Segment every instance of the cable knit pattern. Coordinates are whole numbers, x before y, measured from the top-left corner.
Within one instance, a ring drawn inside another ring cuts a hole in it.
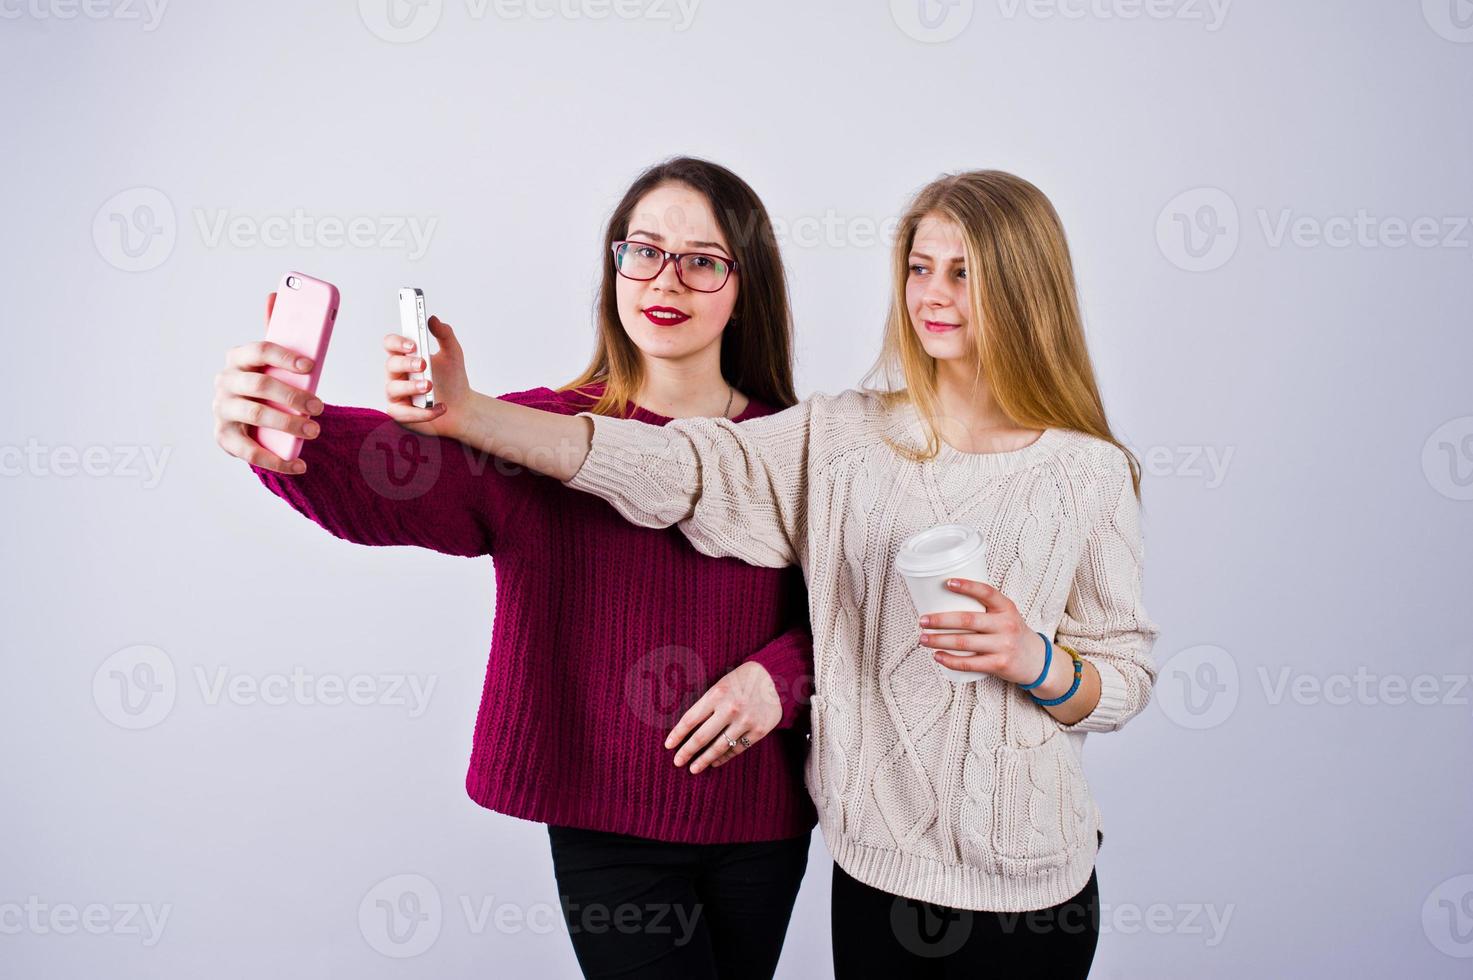
[[[1157,670],[1150,653],[1158,632],[1141,605],[1142,535],[1126,456],[1107,441],[1069,430],[1048,429],[1031,445],[1013,452],[969,454],[945,445],[931,462],[910,462],[885,442],[923,446],[926,427],[909,404],[888,409],[874,392],[816,396],[790,409],[738,426],[719,419],[683,419],[661,428],[593,415],[592,451],[568,485],[606,498],[630,521],[650,528],[677,525],[699,551],[767,566],[800,564],[807,578],[815,649],[815,693],[811,700],[812,743],[805,775],[830,852],[845,871],[879,890],[953,907],[997,911],[1037,910],[1066,901],[1085,886],[1094,864],[1100,818],[1080,764],[1086,733],[1115,731],[1146,707]],[[987,540],[989,580],[1013,600],[1030,626],[1074,647],[1099,670],[1102,690],[1098,705],[1075,725],[1062,726],[1016,685],[991,677],[958,686],[939,673],[929,649],[920,645],[916,611],[893,561],[903,539],[939,523],[975,525]]]
[[[307,472],[289,477],[255,467],[263,485],[339,538],[367,545],[412,545],[460,556],[493,555],[497,594],[489,657],[466,781],[467,793],[481,806],[524,819],[678,842],[727,843],[785,839],[806,833],[817,819],[802,779],[804,705],[811,685],[812,643],[801,574],[700,555],[676,530],[652,531],[630,526],[609,504],[452,440],[416,435],[377,410],[330,406],[318,417],[322,433],[302,446]],[[712,683],[746,660],[760,663],[771,673],[784,709],[779,728],[725,765],[696,774],[675,766],[662,741],[681,715]],[[503,399],[569,415],[590,406],[592,398],[540,388],[503,395]],[[633,417],[655,427],[671,420],[636,407]],[[738,420],[769,414],[772,408],[753,401]]]

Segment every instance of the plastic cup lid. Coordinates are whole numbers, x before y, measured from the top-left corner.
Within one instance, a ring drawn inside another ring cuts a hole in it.
[[[895,561],[896,568],[903,574],[922,576],[944,573],[974,560],[985,548],[983,538],[977,529],[965,525],[949,524],[937,526],[909,537],[902,544]]]

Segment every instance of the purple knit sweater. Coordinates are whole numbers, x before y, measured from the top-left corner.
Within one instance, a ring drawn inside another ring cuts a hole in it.
[[[365,545],[413,545],[461,556],[493,555],[496,600],[490,654],[466,781],[467,792],[480,805],[518,818],[678,842],[721,843],[773,840],[802,835],[817,821],[802,778],[813,649],[800,569],[767,569],[699,554],[676,528],[653,530],[630,525],[605,501],[451,440],[413,434],[379,411],[329,405],[318,418],[322,432],[302,446],[307,472],[288,477],[253,466],[265,487],[338,537]],[[662,741],[686,708],[727,671],[751,659],[771,673],[784,707],[780,728],[725,765],[696,774],[675,766]],[[540,388],[499,396],[507,400],[572,415],[592,406],[589,397]],[[774,409],[754,400],[737,420],[770,414]],[[661,426],[671,420],[637,407],[631,417]]]

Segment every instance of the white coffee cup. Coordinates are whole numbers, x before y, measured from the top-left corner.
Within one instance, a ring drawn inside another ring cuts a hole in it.
[[[985,612],[985,607],[978,601],[946,588],[945,583],[952,578],[987,581],[985,542],[977,528],[947,523],[913,535],[903,542],[895,559],[895,565],[907,584],[917,615],[956,611]],[[987,675],[972,671],[962,671],[936,664],[937,669],[956,683],[974,682]],[[926,629],[926,633],[954,633],[963,631],[952,629]],[[957,656],[972,656],[971,651],[945,650]]]

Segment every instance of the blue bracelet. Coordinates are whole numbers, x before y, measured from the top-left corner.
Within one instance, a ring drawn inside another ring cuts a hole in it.
[[[1043,683],[1048,675],[1051,665],[1053,645],[1050,639],[1040,632],[1038,634],[1044,641],[1046,645],[1046,654],[1045,663],[1041,674],[1035,681],[1029,684],[1020,686],[1020,689],[1027,691],[1037,687]]]
[[[1032,694],[1028,695],[1038,704],[1044,706],[1054,706],[1065,702],[1075,694],[1081,684],[1083,663],[1082,658],[1072,656],[1074,673],[1073,682],[1067,692],[1058,698],[1046,700],[1038,698]]]

